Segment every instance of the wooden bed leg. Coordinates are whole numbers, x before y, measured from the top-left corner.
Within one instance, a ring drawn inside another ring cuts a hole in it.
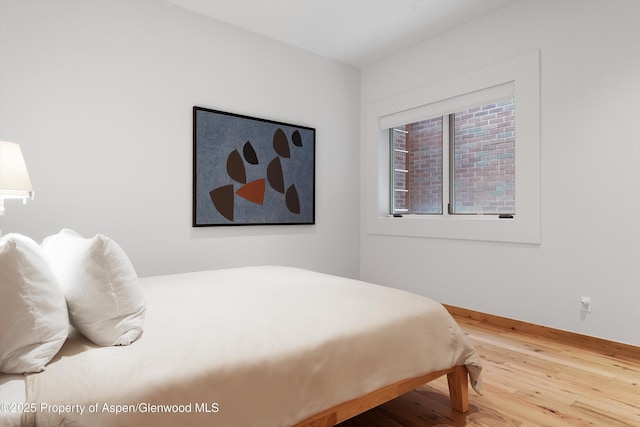
[[[451,404],[453,409],[460,412],[465,413],[467,412],[469,407],[468,398],[468,373],[466,367],[462,365],[455,366],[453,371],[447,374],[448,385],[449,389]]]

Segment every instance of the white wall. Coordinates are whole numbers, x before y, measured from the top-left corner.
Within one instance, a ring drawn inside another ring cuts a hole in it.
[[[101,231],[122,244],[142,276],[259,263],[295,265],[348,276],[357,276],[359,259],[362,279],[416,291],[443,302],[549,326],[640,345],[640,272],[640,204],[637,187],[640,182],[640,133],[634,125],[640,115],[639,77],[640,3],[633,1],[522,1],[363,70],[361,87],[359,71],[198,15],[158,0],[39,0],[0,0],[0,139],[20,142],[36,191],[36,199],[25,206],[7,201],[7,213],[0,221],[3,232],[18,231],[39,239],[68,226],[88,236]],[[542,85],[542,244],[527,245],[362,235],[358,243],[359,109],[369,103],[534,50],[541,49]],[[194,104],[317,128],[316,226],[191,228],[191,108]],[[578,298],[584,294],[593,297],[593,313],[581,317]]]
[[[39,240],[66,226],[88,236],[101,232],[114,238],[129,254],[140,276],[253,264],[287,264],[354,277],[358,275],[359,71],[185,10],[159,0],[114,1],[110,0],[68,1],[0,0],[0,139],[20,142],[36,192],[36,199],[25,206],[7,201],[7,214],[0,219],[3,232],[21,232]],[[192,107],[196,105],[316,128],[316,226],[268,226],[191,228],[192,178]]]
[[[640,345],[640,197],[640,132],[637,125],[640,114],[640,58],[637,54],[640,43],[640,1],[567,1],[521,1],[362,70],[361,100],[363,112],[370,103],[538,49],[541,53],[542,244],[538,245],[497,243],[372,235],[363,226],[361,240],[361,275],[363,279],[414,291],[453,305],[598,337]],[[591,296],[593,303],[592,314],[580,315],[580,296]],[[362,146],[368,143],[364,128]]]

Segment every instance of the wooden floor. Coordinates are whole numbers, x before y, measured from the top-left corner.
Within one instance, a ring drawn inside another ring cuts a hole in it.
[[[542,338],[462,318],[455,317],[475,346],[483,360],[484,394],[480,396],[470,389],[470,411],[465,415],[450,410],[446,376],[359,416],[341,423],[339,427],[416,427],[439,426],[590,426],[606,427],[625,426],[640,426],[640,359],[637,354],[624,351],[596,351],[548,338]],[[635,329],[640,325],[629,325]]]

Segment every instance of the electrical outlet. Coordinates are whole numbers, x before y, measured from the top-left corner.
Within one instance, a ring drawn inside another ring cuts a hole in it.
[[[581,307],[581,311],[584,312],[589,313],[592,311],[592,307],[591,298],[589,297],[584,297],[584,296],[580,298]]]

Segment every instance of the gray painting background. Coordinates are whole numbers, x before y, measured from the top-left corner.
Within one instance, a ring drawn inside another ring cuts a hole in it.
[[[270,224],[314,224],[315,129],[237,116],[222,112],[199,109],[195,107],[194,112],[195,185],[194,190],[195,225]],[[267,165],[278,156],[273,147],[273,135],[278,128],[282,129],[288,138],[291,158],[280,157],[286,191],[291,184],[295,184],[300,203],[300,214],[289,212],[285,202],[285,195],[274,190],[267,181],[263,205],[255,204],[235,194],[234,222],[230,221],[220,214],[212,203],[209,193],[213,189],[233,183],[234,193],[243,185],[230,178],[227,173],[226,166],[228,156],[234,150],[238,150],[244,162],[248,183],[258,179],[266,179]],[[247,140],[251,143],[257,155],[259,164],[253,165],[244,161],[243,148]],[[302,140],[302,147],[294,146],[291,137],[296,129],[300,133]]]

